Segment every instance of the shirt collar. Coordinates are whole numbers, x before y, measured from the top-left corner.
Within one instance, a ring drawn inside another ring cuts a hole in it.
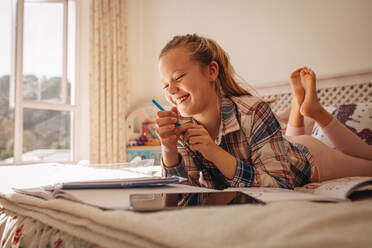
[[[240,130],[240,125],[237,116],[237,112],[236,107],[232,100],[228,98],[222,98],[221,103],[221,119],[219,131],[219,134],[216,139],[217,144],[220,144],[223,136],[224,136],[235,131]]]
[[[215,141],[218,145],[222,142],[222,137],[232,132],[240,130],[240,125],[237,116],[237,112],[236,107],[232,100],[228,98],[222,98],[221,101],[221,118],[218,136],[217,136]],[[192,122],[197,124],[196,120],[190,117],[191,118],[183,118],[182,123]]]

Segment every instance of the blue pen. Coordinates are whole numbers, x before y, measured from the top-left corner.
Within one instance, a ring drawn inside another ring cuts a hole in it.
[[[165,109],[158,103],[153,99],[152,102],[160,111],[165,111]],[[177,121],[175,124],[178,126],[181,126],[181,124]]]

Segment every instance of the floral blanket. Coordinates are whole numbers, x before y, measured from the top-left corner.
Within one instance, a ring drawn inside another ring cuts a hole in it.
[[[52,248],[75,247],[88,248],[99,247],[99,246],[61,231],[32,218],[15,214],[10,211],[4,209],[0,209],[0,240],[1,244],[0,247],[7,248],[5,247],[30,248],[48,247]]]

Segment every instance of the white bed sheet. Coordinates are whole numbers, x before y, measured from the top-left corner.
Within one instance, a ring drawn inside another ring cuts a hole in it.
[[[81,240],[88,244],[94,244],[104,247],[369,247],[372,243],[372,200],[340,203],[319,203],[303,201],[290,201],[270,203],[264,206],[248,205],[188,209],[143,214],[120,210],[105,211],[97,208],[61,199],[47,201],[19,194],[9,193],[0,195],[0,204],[8,217],[17,216],[24,218],[32,218],[33,222],[41,223],[51,228],[58,233],[66,234],[65,239]]]

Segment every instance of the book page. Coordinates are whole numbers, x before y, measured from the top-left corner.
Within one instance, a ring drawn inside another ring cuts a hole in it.
[[[13,190],[17,193],[24,194],[37,197],[42,199],[47,200],[53,199],[53,195],[51,190],[48,190],[48,186],[43,186],[45,187],[38,187],[21,189],[13,188]]]
[[[114,179],[92,180],[85,181],[65,182],[57,184],[56,188],[65,189],[92,189],[115,188],[119,188],[142,187],[156,187],[162,185],[178,183],[187,179],[174,176],[169,177],[147,177],[127,178],[123,178],[119,179],[115,178]]]
[[[267,203],[270,202],[280,201],[287,200],[299,200],[320,201],[337,201],[337,199],[332,199],[328,197],[320,195],[316,195],[287,189],[279,188],[257,187],[251,187],[249,188],[239,188],[239,190],[250,195],[251,196],[260,200]],[[233,190],[237,190],[237,188],[228,188],[227,191]]]
[[[308,184],[303,187],[297,188],[294,190],[298,191],[320,195],[338,199],[341,200],[347,200],[349,195],[360,186],[362,186],[369,183],[372,184],[372,177],[346,177],[348,178],[343,178],[317,183],[312,183]]]
[[[150,176],[136,172],[136,170],[143,167],[133,167],[129,166],[122,169],[109,168],[107,165],[103,165],[101,169],[99,166],[94,167],[75,165],[65,165],[53,163],[47,164],[19,165],[0,167],[0,193],[13,193],[12,187],[18,189],[40,187],[46,185],[51,185],[64,182],[84,181],[89,180],[120,179],[138,178],[139,177]],[[126,170],[127,168],[133,170],[131,171]]]
[[[54,198],[59,198],[71,200],[86,204],[93,206],[99,207],[103,209],[128,209],[130,206],[129,198],[131,194],[146,193],[178,193],[201,192],[214,192],[218,190],[216,190],[199,187],[192,186],[180,184],[172,184],[160,187],[138,188],[116,189],[86,189],[80,190],[76,189],[72,190],[56,190],[53,195]]]

